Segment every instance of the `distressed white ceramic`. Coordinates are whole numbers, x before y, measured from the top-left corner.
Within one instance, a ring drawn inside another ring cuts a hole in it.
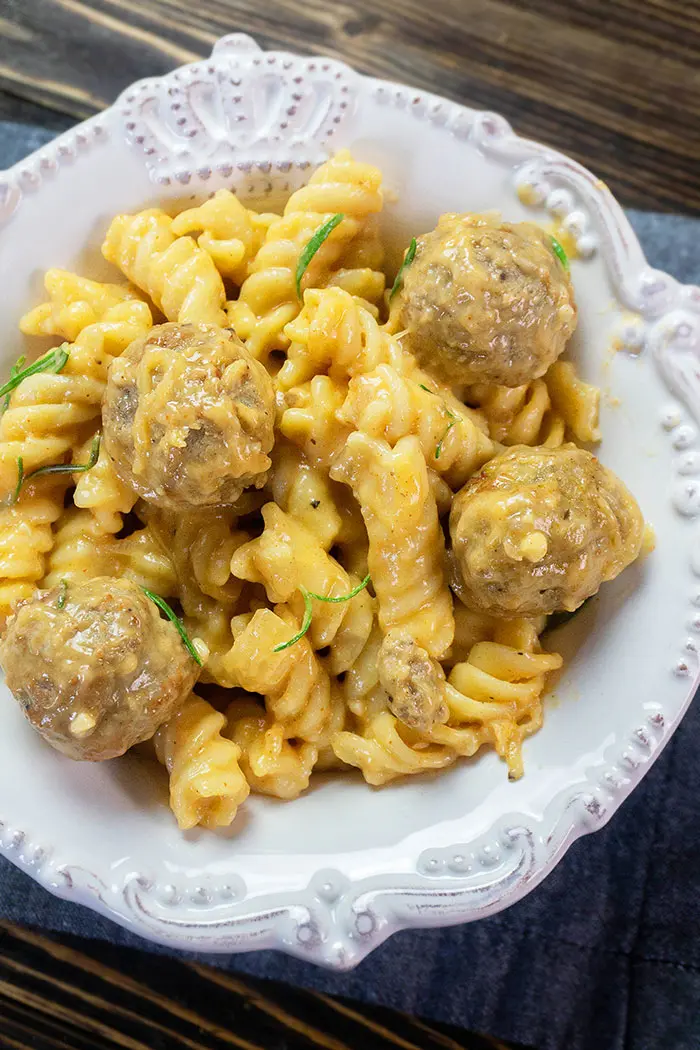
[[[0,323],[3,374],[22,347],[16,324],[21,313],[41,299],[41,275],[48,266],[77,267],[95,276],[108,273],[97,249],[110,216],[168,198],[201,199],[223,185],[257,198],[295,188],[329,154],[342,145],[383,168],[390,192],[385,221],[397,245],[432,226],[441,211],[499,209],[509,219],[558,220],[575,235],[582,257],[571,264],[581,318],[573,352],[584,376],[604,388],[601,457],[627,481],[657,533],[657,551],[604,590],[570,625],[550,637],[568,660],[540,732],[525,745],[526,776],[514,785],[492,751],[431,778],[415,778],[375,791],[353,776],[322,780],[294,804],[252,797],[230,833],[179,832],[165,803],[165,791],[136,757],[97,765],[72,763],[46,747],[28,726],[4,686],[0,711],[0,843],[3,854],[57,895],[88,905],[146,937],[177,947],[223,952],[275,947],[331,968],[349,968],[401,927],[458,923],[485,916],[519,900],[549,872],[575,838],[604,824],[640,780],[678,723],[698,682],[700,627],[700,292],[648,268],[632,230],[606,187],[581,167],[549,149],[517,137],[499,115],[474,111],[417,90],[362,77],[335,61],[261,52],[250,38],[234,35],[218,42],[211,59],[133,86],[108,111],[74,129],[0,176]]]

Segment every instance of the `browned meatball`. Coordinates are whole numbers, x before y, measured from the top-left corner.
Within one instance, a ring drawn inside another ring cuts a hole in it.
[[[17,610],[0,645],[0,659],[9,687],[31,723],[51,746],[74,759],[101,760],[116,757],[138,742],[148,739],[184,700],[196,680],[199,668],[184,646],[174,625],[161,617],[157,608],[139,587],[127,580],[99,576],[87,582],[43,592]]]
[[[643,531],[643,520],[637,503],[621,481],[589,452],[570,444],[557,449],[516,446],[496,456],[458,492],[454,500],[450,518],[450,530],[457,564],[463,578],[463,598],[472,609],[500,617],[532,616],[576,609],[584,600],[597,592],[602,582],[613,579],[639,555]]]
[[[378,672],[381,684],[389,698],[389,708],[396,717],[407,726],[421,730],[428,730],[433,724],[446,722],[448,715],[448,710],[445,698],[446,691],[445,676],[439,663],[431,658],[408,633],[400,629],[391,629],[383,639],[378,658]]]
[[[576,309],[570,276],[552,248],[552,240],[540,227],[531,223],[505,224],[496,214],[476,215],[442,215],[436,229],[419,238],[415,258],[405,271],[399,304],[399,324],[406,332],[405,343],[425,369],[453,385],[483,382],[514,387],[541,376],[563,351],[576,326]]]
[[[178,511],[234,504],[248,486],[263,487],[270,465],[268,454],[274,443],[274,393],[271,379],[262,364],[254,360],[232,330],[215,326],[169,323],[153,328],[146,337],[134,341],[123,355],[112,363],[103,403],[104,443],[119,476],[145,499],[165,509]]]

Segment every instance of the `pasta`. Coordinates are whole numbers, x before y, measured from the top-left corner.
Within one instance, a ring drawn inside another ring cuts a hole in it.
[[[112,537],[101,529],[94,518],[74,507],[68,507],[57,521],[53,541],[53,546],[47,561],[46,574],[43,583],[46,587],[54,587],[63,581],[73,584],[98,576],[114,575],[114,553]]]
[[[396,626],[407,627],[414,638],[431,656],[440,657],[450,648],[454,634],[454,621],[451,596],[443,573],[444,539],[439,523],[437,509],[430,488],[427,470],[418,439],[410,436],[400,439],[393,450],[385,443],[354,431],[331,467],[331,477],[351,485],[362,511],[369,537],[368,563],[378,601],[380,623],[384,631]]]
[[[97,282],[67,271],[53,269],[46,272],[44,284],[50,300],[39,305],[22,317],[20,321],[20,329],[24,335],[47,336],[52,335],[73,343],[82,331],[89,326],[104,320],[112,309],[122,303],[135,299],[136,295],[131,289],[119,285]]]
[[[170,779],[170,803],[180,828],[186,830],[198,825],[208,828],[224,827],[232,824],[239,806],[247,799],[250,788],[239,764],[241,749],[236,743],[221,734],[227,720],[224,715],[216,710],[205,700],[192,694],[171,719],[157,730],[154,740],[158,758],[168,771]]]
[[[44,372],[29,376],[10,395],[8,406],[0,420],[0,483],[9,491],[16,480],[18,458],[22,458],[25,474],[46,464],[58,462],[80,443],[81,438],[99,416],[109,365],[133,340],[147,331],[152,323],[151,312],[146,304],[137,300],[126,300],[106,310],[102,319],[85,327],[70,346],[68,358],[60,374]]]
[[[19,602],[31,598],[45,573],[45,556],[52,548],[54,541],[52,525],[63,513],[64,495],[67,485],[61,481],[38,479],[25,488],[16,505],[0,508],[0,619],[9,616]]]
[[[263,359],[273,350],[286,348],[289,342],[283,328],[298,314],[299,306],[296,285],[296,270],[301,252],[319,227],[337,213],[345,217],[316,253],[304,277],[306,286],[317,286],[327,281],[334,268],[339,268],[345,250],[363,231],[363,223],[382,208],[381,173],[369,165],[355,162],[346,151],[342,151],[313,173],[307,185],[293,193],[285,207],[283,216],[270,223],[264,242],[251,266],[251,271],[241,288],[239,298],[229,307],[229,320],[255,357]]]
[[[289,609],[278,605],[275,610],[263,609],[256,612],[235,640],[232,653],[232,665],[241,687],[249,691],[258,691],[265,694],[267,710],[283,728],[287,739],[294,738],[319,745],[328,743],[334,731],[342,726],[345,715],[336,691],[332,690],[328,674],[306,638],[280,652],[275,652],[275,647],[288,642],[298,629],[299,623]]]
[[[283,511],[274,503],[269,503],[262,510],[265,527],[261,536],[238,548],[231,562],[231,568],[235,576],[264,586],[271,603],[287,603],[300,620],[303,614],[302,587],[328,598],[339,598],[353,590],[360,581],[347,573],[337,561],[328,554],[308,529]],[[315,649],[330,648],[329,661],[331,672],[337,674],[346,671],[363,648],[372,626],[373,616],[373,599],[363,590],[347,601],[335,603],[312,600],[312,621],[308,637]]]
[[[403,376],[389,365],[381,365],[372,372],[351,379],[346,401],[337,414],[338,419],[372,438],[384,439],[393,447],[402,437],[416,435],[427,465],[446,480],[452,488],[458,488],[494,454],[493,444],[483,432],[470,410],[445,399],[411,377]]]
[[[244,700],[235,702],[227,709],[228,733],[241,750],[240,765],[253,791],[286,800],[293,800],[308,788],[311,774],[318,761],[318,746],[305,741],[295,742],[287,739],[282,724],[274,721],[259,705]]]
[[[288,198],[282,215],[256,211],[226,188],[174,215],[156,207],[112,219],[102,253],[117,270],[114,282],[102,282],[60,269],[45,274],[46,300],[21,317],[21,332],[62,342],[28,371],[20,360],[0,397],[0,621],[6,625],[0,655],[19,681],[28,674],[21,623],[37,621],[42,650],[61,668],[62,630],[83,630],[86,601],[96,629],[80,635],[88,663],[79,673],[82,691],[47,672],[32,708],[39,731],[72,757],[112,758],[148,735],[169,777],[171,807],[180,829],[229,827],[250,792],[291,801],[308,789],[314,772],[344,773],[355,768],[371,786],[448,767],[488,746],[501,758],[512,780],[524,774],[523,741],[541,726],[548,679],[563,663],[540,644],[551,609],[540,566],[549,558],[554,593],[577,560],[566,551],[583,534],[592,579],[613,577],[594,560],[609,540],[627,565],[640,521],[593,456],[572,444],[598,442],[599,392],[558,357],[577,320],[568,273],[541,229],[488,216],[445,216],[408,257],[389,293],[384,265],[381,172],[341,150]],[[128,470],[135,431],[150,473],[143,485]],[[603,526],[596,517],[591,478],[602,487]],[[223,480],[214,500],[207,485],[215,467]],[[556,610],[575,608],[569,594],[559,594]],[[68,729],[57,727],[57,710],[70,711]],[[508,312],[527,302],[527,324]],[[151,368],[138,356],[148,340]]]
[[[579,379],[571,362],[556,361],[543,378],[518,387],[491,386],[477,385],[468,391],[469,399],[477,404],[486,417],[492,439],[507,445],[525,444],[559,447],[568,435],[580,442],[596,442],[600,440],[598,421],[600,391]]]
[[[279,389],[289,390],[306,382],[316,375],[327,372],[334,381],[343,382],[352,376],[369,372],[382,364],[394,364],[397,368],[414,367],[402,350],[399,341],[378,324],[372,313],[361,302],[342,288],[329,288],[324,290],[310,289],[304,294],[304,306],[298,317],[285,326],[285,334],[290,343],[286,361],[276,378]]]
[[[173,221],[164,211],[150,209],[134,215],[120,215],[113,220],[107,232],[102,249],[105,258],[116,265],[125,276],[150,296],[156,306],[171,321],[226,325],[225,304],[226,296],[221,276],[210,256],[189,237],[177,237],[173,231]]]
[[[197,242],[198,246],[209,255],[222,278],[228,279],[239,285],[243,283],[271,224],[277,217],[273,214],[260,214],[244,207],[234,194],[222,188],[200,206],[179,213],[172,222],[171,231],[177,237],[200,232]]]
[[[94,517],[100,529],[105,532],[115,534],[123,528],[123,516],[131,511],[136,502],[136,494],[118,478],[105,449],[101,446],[96,464],[91,470],[75,475],[76,486],[73,496],[73,501],[76,507],[89,510]],[[81,447],[75,460],[78,464],[88,462],[94,436],[92,434]]]

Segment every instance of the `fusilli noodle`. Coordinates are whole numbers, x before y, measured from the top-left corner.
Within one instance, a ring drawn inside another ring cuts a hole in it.
[[[437,473],[443,476],[452,488],[457,489],[494,454],[493,445],[468,409],[451,399],[448,406],[446,399],[412,378],[402,375],[389,365],[381,365],[372,372],[354,378],[350,381],[347,399],[337,414],[337,419],[374,438],[382,438],[393,447],[403,437],[413,434],[417,437],[427,465]]]
[[[267,712],[283,726],[287,739],[295,738],[322,746],[328,743],[333,733],[342,727],[345,717],[344,706],[338,692],[332,689],[328,674],[320,659],[314,653],[310,641],[304,636],[295,644],[277,653],[274,648],[290,640],[298,630],[299,623],[288,608],[278,605],[274,611],[267,609],[258,610],[235,639],[231,662],[240,686],[246,690],[264,694]]]
[[[173,219],[171,230],[177,236],[199,233],[197,243],[211,258],[222,277],[241,285],[248,275],[250,266],[263,242],[269,226],[278,216],[274,214],[258,213],[245,207],[230,190],[220,189],[214,196],[197,207],[182,212]]]
[[[262,510],[265,527],[261,536],[238,548],[231,562],[231,568],[235,576],[264,586],[271,603],[287,603],[298,618],[302,618],[304,605],[300,588],[331,598],[341,597],[349,593],[360,581],[347,573],[337,561],[328,554],[309,530],[274,503],[269,503]],[[339,604],[312,599],[312,619],[309,637],[315,650],[330,647],[329,662],[331,673],[340,674],[349,668],[364,647],[373,622],[373,600],[365,589],[352,598]]]
[[[342,151],[313,173],[308,184],[292,194],[285,207],[283,216],[273,221],[268,228],[265,240],[250,267],[251,272],[241,287],[239,298],[229,306],[229,318],[237,333],[246,343],[254,357],[263,359],[274,349],[287,349],[288,339],[284,332],[285,325],[297,315],[300,307],[296,287],[296,270],[300,254],[318,228],[335,214],[343,214],[344,218],[317,251],[304,276],[304,286],[309,287],[325,283],[352,241],[361,233],[368,217],[382,208],[381,175],[377,169],[354,161],[346,151]]]
[[[109,311],[119,304],[136,298],[136,294],[128,287],[94,281],[71,272],[51,268],[45,275],[44,284],[50,301],[40,304],[21,317],[19,325],[22,333],[32,336],[54,335],[70,342],[75,341],[82,330],[93,324],[104,320]]]
[[[30,482],[23,490],[17,503],[0,509],[0,617],[5,618],[12,612],[18,603],[32,596],[45,573],[45,556],[52,548],[54,541],[52,525],[63,513],[64,499],[67,483],[61,480],[47,478]]]
[[[119,268],[129,279],[146,293],[169,320],[196,324],[207,323],[225,326],[227,322],[224,309],[226,297],[222,279],[209,254],[201,249],[191,237],[176,237],[172,229],[173,221],[166,213],[158,209],[150,209],[134,215],[121,215],[112,220],[102,247],[104,257]]]
[[[291,741],[286,738],[282,724],[273,720],[262,708],[250,701],[234,701],[227,710],[228,734],[241,750],[240,764],[252,791],[286,800],[293,800],[308,788],[311,774],[318,759],[318,749],[316,745],[305,741]]]
[[[417,437],[404,437],[391,449],[387,443],[354,431],[331,469],[331,476],[350,485],[360,505],[369,536],[368,564],[379,606],[379,622],[384,630],[398,626],[406,627],[419,645],[432,656],[439,658],[449,649],[454,633],[452,601],[443,573],[444,541],[422,451]]]
[[[157,730],[154,740],[157,756],[168,771],[170,778],[170,804],[180,828],[189,829],[199,825],[208,828],[229,826],[233,821],[239,806],[246,800],[250,789],[239,764],[241,749],[236,743],[221,734],[227,720],[205,700],[193,694],[164,725]]]

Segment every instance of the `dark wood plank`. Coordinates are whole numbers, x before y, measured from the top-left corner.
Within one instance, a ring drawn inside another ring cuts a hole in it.
[[[363,1005],[178,960],[68,936],[46,935],[7,923],[0,923],[0,1046],[50,1050],[256,1050],[406,1050],[517,1050],[496,1040],[463,1032],[450,1026],[415,1019],[384,1008]]]
[[[187,0],[5,0],[0,26],[0,90],[79,118],[102,107],[135,78],[160,73],[207,53],[217,36],[235,29],[251,32],[263,45],[338,56],[371,74],[404,80],[476,106],[501,111],[523,133],[558,146],[601,174],[625,204],[700,214],[700,5],[694,0],[479,0],[390,0],[379,6],[372,0],[339,3],[328,0],[200,0],[196,5]]]

